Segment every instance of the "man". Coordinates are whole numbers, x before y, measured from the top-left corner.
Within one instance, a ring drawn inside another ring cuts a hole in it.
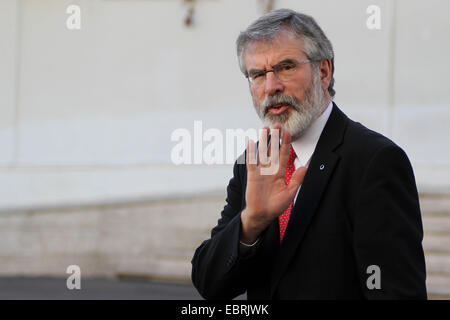
[[[192,261],[192,281],[203,297],[217,299],[231,299],[247,291],[247,299],[426,299],[424,252],[422,247],[423,231],[418,196],[412,167],[404,151],[387,138],[351,120],[332,102],[335,92],[333,88],[334,55],[331,43],[312,17],[282,8],[261,17],[241,33],[237,41],[238,55],[241,69],[248,79],[256,111],[266,125],[257,148],[251,140],[245,154],[246,163],[236,162],[227,190],[227,202],[217,226],[211,231],[211,238],[203,242],[196,251]],[[276,154],[260,146],[276,144],[278,149],[278,138],[268,140],[269,127],[281,130],[278,170],[271,174],[263,174],[262,170],[277,162]]]

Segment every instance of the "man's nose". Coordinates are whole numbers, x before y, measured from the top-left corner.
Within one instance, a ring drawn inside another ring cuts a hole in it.
[[[264,76],[266,76],[265,89],[267,95],[273,95],[278,94],[283,92],[284,88],[284,86],[280,80],[275,76],[274,72],[269,72]]]

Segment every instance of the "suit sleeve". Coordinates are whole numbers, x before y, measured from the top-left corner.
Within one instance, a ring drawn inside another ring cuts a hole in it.
[[[241,229],[241,224],[240,215],[243,208],[243,200],[244,194],[243,185],[241,179],[244,175],[245,166],[235,163],[233,171],[233,176],[227,188],[227,195],[226,204],[216,227],[212,230],[210,239],[203,242],[197,249],[194,254],[192,261],[192,272],[191,276],[194,285],[202,296],[206,299],[232,299],[246,291],[246,278],[251,266],[252,254],[244,256],[239,255],[239,241]]]
[[[355,255],[363,293],[367,299],[427,299],[425,280],[426,276],[424,252],[422,247],[423,231],[418,195],[413,172],[410,162],[402,149],[395,145],[387,145],[377,151],[368,164],[361,182],[355,211],[353,241]],[[379,267],[378,271],[369,266]],[[378,289],[376,279],[379,275]]]

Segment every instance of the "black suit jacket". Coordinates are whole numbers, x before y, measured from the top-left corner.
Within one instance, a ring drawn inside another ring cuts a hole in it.
[[[248,256],[239,253],[239,240],[241,229],[240,215],[245,206],[246,164],[234,164],[234,174],[228,185],[226,204],[217,225],[211,232],[211,238],[203,242],[195,252],[192,262],[192,279],[195,286],[204,298],[221,299],[231,299],[247,291],[248,299],[427,299],[425,281],[426,275],[424,254],[422,246],[423,231],[418,196],[413,170],[405,152],[389,139],[350,120],[335,104],[318,142],[290,217],[283,242],[279,242],[279,228],[277,219],[261,234],[259,242]],[[369,289],[367,282],[374,272],[367,268],[373,265],[379,266],[381,289]]]

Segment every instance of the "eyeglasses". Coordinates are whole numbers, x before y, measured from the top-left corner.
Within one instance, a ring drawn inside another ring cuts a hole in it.
[[[273,72],[276,77],[281,81],[286,81],[290,80],[297,70],[299,66],[313,61],[308,59],[300,62],[288,61],[282,62],[274,66],[269,70],[253,70],[249,72],[246,76],[251,86],[255,87],[259,87],[264,85],[266,80],[266,73]]]

